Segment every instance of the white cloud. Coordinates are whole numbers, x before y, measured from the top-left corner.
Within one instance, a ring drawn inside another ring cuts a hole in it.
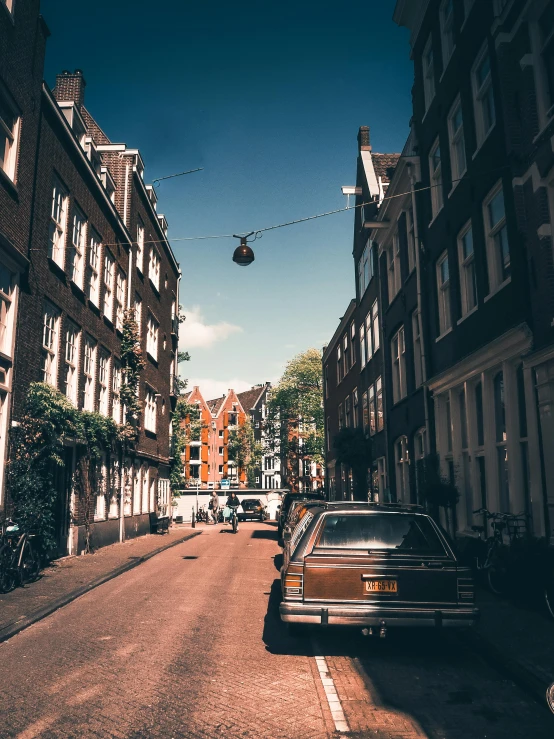
[[[234,389],[238,393],[252,388],[255,383],[248,382],[237,378],[233,378],[226,380],[217,380],[209,378],[193,377],[188,379],[187,391],[191,391],[194,386],[198,386],[205,400],[214,399],[228,393],[226,392],[230,389]]]
[[[188,350],[199,347],[205,348],[210,347],[216,343],[223,341],[233,334],[243,332],[242,327],[223,321],[212,324],[206,323],[204,319],[199,306],[194,306],[188,309],[184,309],[186,320],[180,325],[180,338],[183,349]]]

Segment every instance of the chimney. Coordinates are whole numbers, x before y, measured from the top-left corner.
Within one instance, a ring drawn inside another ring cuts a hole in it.
[[[79,109],[84,103],[84,91],[86,84],[82,70],[77,69],[72,73],[66,70],[56,76],[56,85],[54,91],[54,95],[57,101],[62,102],[66,102],[70,101],[75,103]]]
[[[358,139],[359,151],[371,151],[370,141],[369,126],[362,126],[359,128]]]

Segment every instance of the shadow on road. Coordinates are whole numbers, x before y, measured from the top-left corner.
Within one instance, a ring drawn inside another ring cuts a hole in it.
[[[271,540],[277,541],[277,531],[272,529],[269,530],[265,529],[259,530],[261,529],[257,529],[252,531],[251,538]]]
[[[297,639],[289,636],[286,624],[281,621],[279,613],[279,604],[281,600],[281,584],[280,579],[275,579],[272,584],[268,601],[268,605],[266,615],[264,619],[264,628],[262,637],[268,651],[273,654],[284,655],[296,655],[313,656],[310,639]]]
[[[281,568],[283,564],[283,555],[284,554],[280,553],[274,556],[274,565],[279,572],[280,572]]]

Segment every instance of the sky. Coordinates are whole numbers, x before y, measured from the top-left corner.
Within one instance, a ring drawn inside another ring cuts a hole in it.
[[[168,218],[170,241],[182,271],[180,300],[187,318],[181,328],[180,347],[190,353],[191,361],[181,365],[181,375],[201,388],[206,398],[217,397],[232,387],[238,391],[266,381],[276,382],[290,358],[310,347],[322,348],[331,338],[355,290],[352,254],[353,216],[351,211],[268,232],[254,243],[255,262],[244,268],[231,262],[237,239],[181,240],[199,236],[243,233],[345,207],[341,186],[355,184],[358,128],[368,124],[374,152],[400,152],[408,135],[413,75],[407,31],[392,23],[395,0],[332,0],[285,0],[280,3],[171,0],[97,0],[93,5],[67,0],[42,0],[41,9],[52,35],[47,44],[45,79],[52,87],[59,71],[82,69],[86,80],[85,105],[112,141],[139,149],[145,163],[145,182],[201,166],[203,171],[159,183],[157,210]]]

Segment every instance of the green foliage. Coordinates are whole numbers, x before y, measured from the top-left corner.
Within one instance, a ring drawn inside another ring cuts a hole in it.
[[[440,457],[436,454],[429,454],[419,462],[417,467],[418,489],[424,503],[433,517],[439,522],[440,516],[440,508],[444,509],[447,520],[449,522],[449,511],[455,516],[455,508],[460,496],[455,484],[441,474],[440,465]]]
[[[372,447],[371,442],[360,428],[350,428],[346,427],[341,429],[334,439],[333,445],[336,451],[336,463],[352,468],[355,487],[355,499],[367,501],[368,495],[367,474],[372,462]]]
[[[244,423],[229,432],[228,450],[229,458],[236,462],[239,472],[245,469],[249,486],[255,486],[255,469],[260,466],[262,457],[262,445],[255,440],[254,431],[250,420],[247,416]]]
[[[177,491],[183,488],[185,484],[182,456],[185,452],[187,441],[199,441],[201,437],[201,431],[204,426],[201,416],[201,411],[198,405],[189,403],[187,399],[179,396],[172,417],[172,425],[173,453],[170,474],[170,483],[173,496],[178,496]]]
[[[133,309],[127,309],[124,314],[122,330],[121,357],[123,380],[120,392],[121,401],[124,405],[126,412],[123,433],[125,439],[129,445],[134,445],[138,437],[140,416],[142,407],[138,395],[138,390],[141,372],[145,365],[140,344],[140,336]]]
[[[18,426],[13,429],[11,441],[11,457],[8,466],[8,485],[14,508],[13,515],[22,526],[39,534],[42,547],[45,552],[52,549],[55,543],[54,530],[54,512],[58,493],[55,486],[55,469],[64,466],[64,444],[70,441],[78,444],[80,472],[77,477],[78,491],[86,498],[92,485],[88,471],[90,467],[95,469],[103,451],[113,448],[121,439],[120,431],[113,421],[98,414],[78,411],[63,394],[45,383],[31,383],[23,415]],[[88,527],[88,515],[84,518]],[[86,505],[84,514],[88,514]]]
[[[299,460],[305,458],[322,463],[324,456],[324,426],[322,356],[320,351],[312,348],[294,357],[288,364],[279,382],[271,392],[266,422],[266,453],[274,453],[278,450],[288,469],[288,477],[293,485],[298,474]],[[302,438],[302,446],[297,442],[297,437]]]

